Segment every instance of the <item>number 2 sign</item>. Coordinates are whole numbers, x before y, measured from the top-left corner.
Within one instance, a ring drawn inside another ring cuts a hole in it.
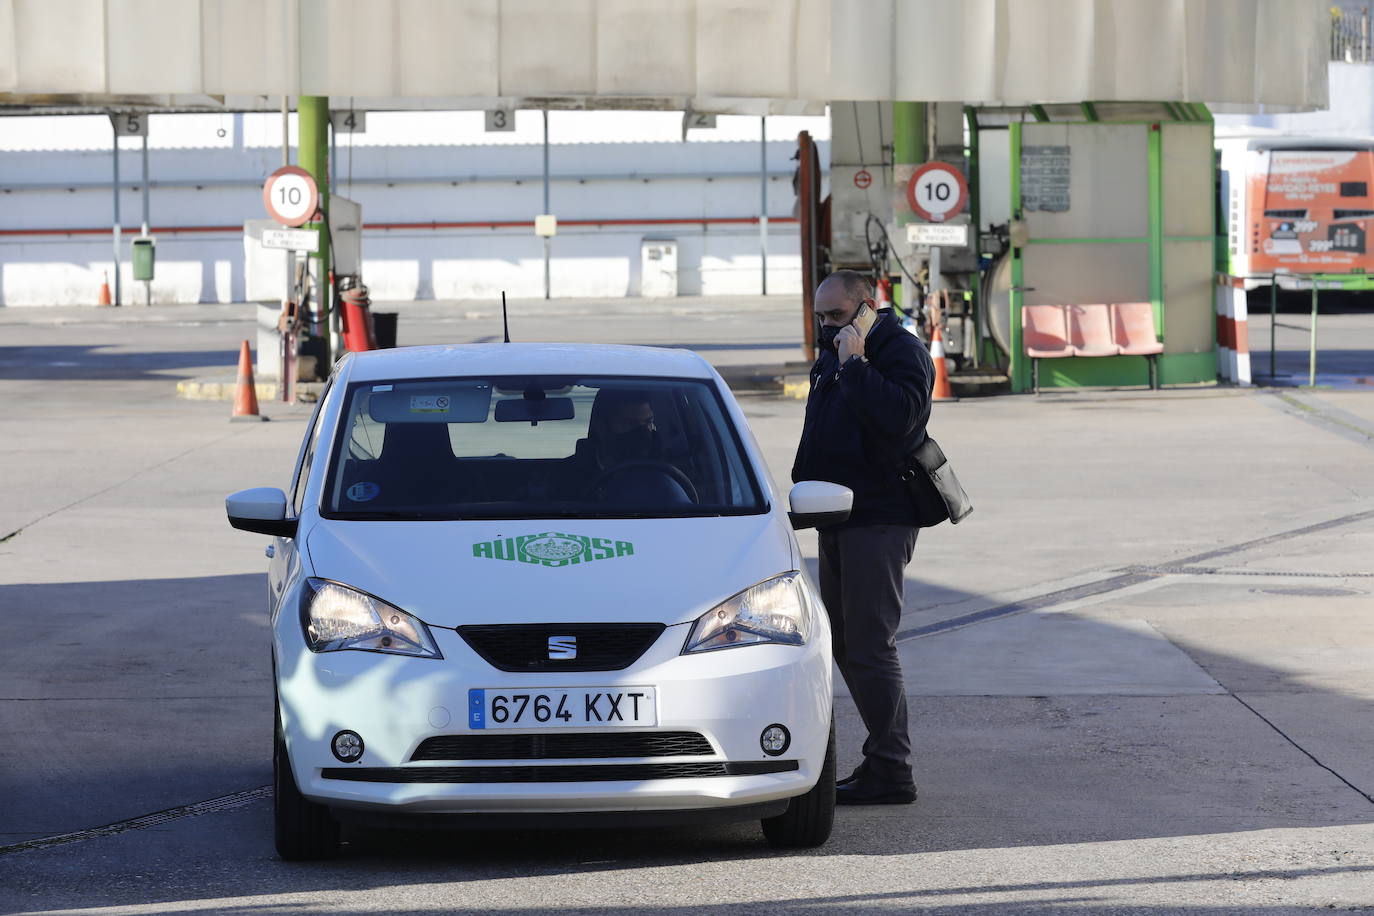
[[[300,227],[314,217],[318,208],[318,191],[313,177],[305,170],[296,166],[284,166],[272,173],[264,183],[263,198],[268,215],[279,223],[292,227]]]
[[[907,185],[907,199],[913,211],[922,218],[934,222],[941,222],[962,211],[967,195],[967,185],[963,175],[957,166],[942,161],[933,161],[920,166],[913,174]]]

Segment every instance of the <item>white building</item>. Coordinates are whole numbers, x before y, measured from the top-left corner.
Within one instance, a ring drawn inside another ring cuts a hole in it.
[[[679,295],[757,294],[762,291],[764,243],[758,219],[767,186],[767,292],[794,295],[800,290],[800,265],[791,181],[796,135],[808,129],[828,156],[829,121],[823,117],[769,117],[765,145],[758,117],[719,116],[716,128],[691,130],[683,140],[681,112],[550,112],[550,210],[560,221],[551,246],[551,293],[556,297],[640,295],[641,245],[645,239],[675,239]],[[363,206],[363,274],[375,300],[488,298],[504,290],[514,298],[544,294],[543,244],[531,228],[534,215],[543,212],[543,113],[518,111],[512,133],[487,133],[482,111],[465,112],[369,112],[364,133],[338,133],[332,167],[335,191]],[[229,302],[280,297],[281,272],[264,270],[245,257],[244,220],[264,218],[260,184],[282,161],[281,117],[268,114],[154,114],[149,119],[150,224],[157,243],[155,302]],[[112,128],[104,116],[0,117],[0,306],[95,304],[103,276],[113,272]],[[120,140],[123,302],[142,302],[130,279],[129,243],[142,221],[141,140]]]

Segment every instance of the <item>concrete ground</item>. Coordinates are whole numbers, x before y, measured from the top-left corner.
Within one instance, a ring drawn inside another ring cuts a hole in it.
[[[900,647],[906,666],[920,799],[910,807],[840,809],[834,838],[818,851],[780,854],[763,845],[756,825],[691,830],[493,834],[370,833],[333,863],[285,865],[272,854],[269,798],[271,697],[263,600],[264,538],[228,529],[222,495],[240,487],[286,483],[307,410],[268,403],[269,424],[228,424],[225,403],[176,400],[175,381],[231,364],[252,316],[240,306],[150,310],[0,310],[0,472],[7,494],[0,508],[0,730],[0,913],[624,912],[685,913],[816,912],[1267,914],[1374,909],[1374,440],[1374,398],[1361,389],[1068,392],[938,404],[931,424],[978,507],[966,524],[924,531],[909,573]],[[748,350],[791,352],[794,303],[765,301],[644,315],[610,304],[526,313],[542,338],[690,343],[722,364]],[[803,404],[750,397],[743,402],[779,484],[785,486]],[[401,343],[492,335],[494,318],[423,317],[402,318]],[[843,770],[855,764],[863,729],[847,700],[837,702]],[[1346,316],[1367,334],[1374,316]],[[803,548],[814,563],[815,534],[803,534]]]

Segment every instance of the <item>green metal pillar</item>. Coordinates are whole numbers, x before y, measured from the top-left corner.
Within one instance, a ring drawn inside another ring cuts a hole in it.
[[[300,96],[298,100],[298,129],[299,133],[298,164],[312,175],[318,188],[320,208],[327,220],[329,193],[329,121],[328,98],[320,96]],[[330,241],[326,227],[322,221],[312,221],[306,226],[320,231],[319,249],[313,256],[317,263],[316,280],[317,301],[324,338],[325,374],[332,363],[332,289],[329,280],[331,262]]]
[[[1023,301],[1023,263],[1020,248],[1013,246],[1011,256],[1011,285],[1009,295],[1009,367],[1008,371],[1012,392],[1024,392],[1032,387],[1030,366],[1023,352],[1021,317]],[[1022,123],[1013,121],[1009,126],[1010,156],[1010,197],[1012,208],[1012,219],[1015,224],[1023,219],[1021,204],[1021,167]]]
[[[927,105],[923,102],[899,102],[893,102],[894,163],[916,165],[923,164],[927,158]]]
[[[964,111],[968,135],[967,155],[971,229],[970,242],[976,264],[981,262],[981,248],[979,240],[979,229],[981,216],[979,127],[975,107],[965,106]],[[974,274],[971,290],[972,306],[971,310],[974,339],[972,364],[976,369],[981,363],[983,351],[982,329],[984,325],[983,314],[981,271]]]
[[[902,212],[896,203],[899,198],[895,196],[905,193],[906,184],[916,167],[924,163],[928,159],[927,138],[927,106],[925,102],[893,101],[893,150],[894,206],[898,213]],[[905,294],[906,281],[902,280],[893,295],[897,302],[909,302],[913,300]],[[894,220],[894,227],[900,230],[902,222]]]
[[[1150,293],[1155,319],[1156,336],[1163,341],[1165,333],[1164,314],[1164,237],[1163,214],[1163,134],[1161,124],[1155,123],[1149,126],[1147,159],[1148,181],[1149,278]]]

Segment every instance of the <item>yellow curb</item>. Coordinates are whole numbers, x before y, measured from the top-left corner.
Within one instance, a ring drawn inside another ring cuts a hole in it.
[[[803,381],[790,381],[784,380],[782,396],[788,398],[805,400],[808,396],[809,392],[809,380]]]
[[[200,381],[192,379],[177,382],[177,394],[180,398],[192,400],[232,400],[235,394],[236,382],[214,382]],[[259,401],[276,399],[278,387],[277,383],[272,381],[255,382],[254,388]]]

